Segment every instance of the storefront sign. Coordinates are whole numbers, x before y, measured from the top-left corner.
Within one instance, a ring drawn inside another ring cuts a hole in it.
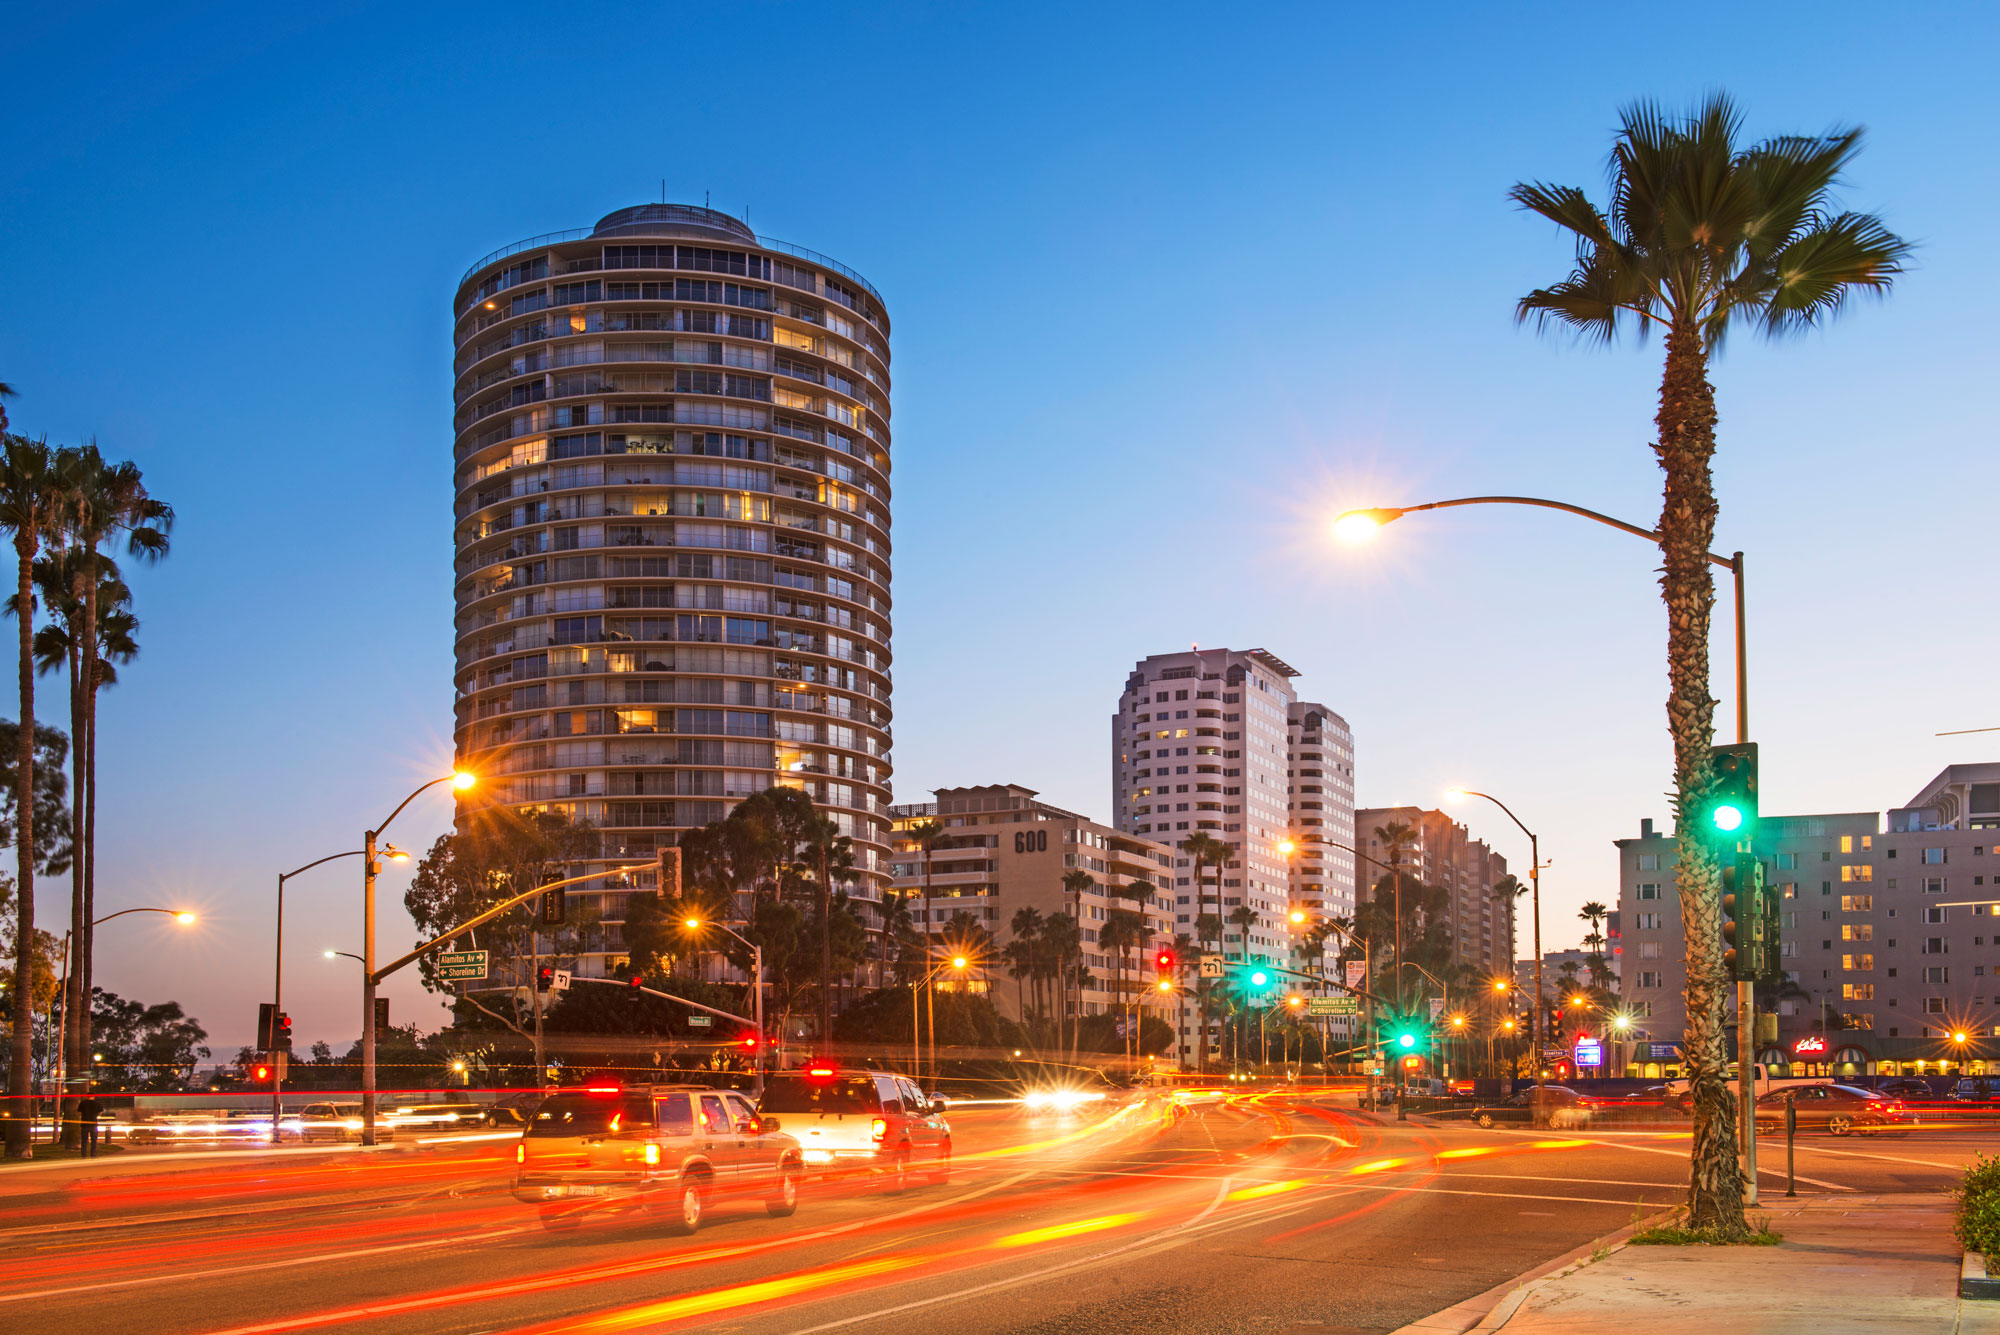
[[[1823,1056],[1828,1050],[1828,1042],[1824,1037],[1816,1036],[1808,1036],[1798,1040],[1794,1047],[1794,1054],[1798,1056]]]
[[[1586,1038],[1577,1040],[1575,1044],[1575,1062],[1580,1067],[1600,1067],[1603,1062],[1602,1044],[1599,1040]]]

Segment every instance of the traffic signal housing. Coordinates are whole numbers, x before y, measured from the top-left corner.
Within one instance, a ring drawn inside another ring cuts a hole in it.
[[[1753,837],[1758,819],[1758,750],[1756,742],[1711,747],[1711,783],[1709,796],[1700,815],[1702,830],[1720,847],[1733,848]]]
[[[535,985],[538,992],[547,993],[553,989],[555,971],[552,965],[543,965],[537,968]]]
[[[657,892],[664,899],[678,899],[681,894],[681,851],[676,847],[664,847],[657,850],[656,871]]]
[[[1737,981],[1758,981],[1764,974],[1768,906],[1763,881],[1763,865],[1753,854],[1738,854],[1722,869],[1722,900],[1725,971]]]
[[[1163,975],[1172,975],[1177,969],[1178,961],[1176,953],[1171,949],[1161,949],[1156,953],[1155,960],[1156,970]]]
[[[562,926],[566,921],[566,889],[561,887],[544,889],[540,899],[539,926]],[[542,885],[547,886],[564,879],[560,871],[550,871],[543,874]]]

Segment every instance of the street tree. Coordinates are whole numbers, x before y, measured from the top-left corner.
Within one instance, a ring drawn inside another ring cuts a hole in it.
[[[1855,293],[1884,294],[1902,272],[1910,247],[1874,215],[1841,209],[1833,193],[1861,146],[1858,128],[1742,143],[1740,114],[1726,96],[1716,93],[1682,116],[1643,101],[1625,109],[1610,160],[1610,204],[1602,210],[1578,187],[1524,181],[1509,192],[1516,204],[1556,223],[1575,239],[1576,265],[1565,279],[1520,298],[1517,319],[1608,344],[1628,322],[1662,338],[1664,357],[1653,448],[1665,481],[1658,535],[1663,559],[1661,589],[1668,622],[1668,726],[1674,752],[1677,876],[1687,949],[1685,1062],[1693,1097],[1694,1125],[1686,1225],[1728,1240],[1748,1236],[1722,1034],[1728,988],[1722,965],[1718,852],[1694,818],[1715,791],[1710,752],[1714,735],[1708,652],[1714,590],[1709,558],[1718,510],[1711,473],[1718,418],[1707,366],[1732,330],[1750,329],[1775,337],[1815,329],[1839,313]]]

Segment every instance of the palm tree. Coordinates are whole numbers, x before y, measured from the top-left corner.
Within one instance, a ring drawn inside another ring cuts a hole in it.
[[[924,854],[922,897],[924,908],[923,932],[926,958],[931,954],[932,922],[932,881],[935,844],[945,827],[934,818],[915,822],[903,832]]]
[[[4,436],[7,430],[8,419],[5,407],[5,399],[17,396],[17,392],[8,383],[0,382],[0,436]]]
[[[1374,836],[1386,849],[1385,861],[1393,884],[1394,906],[1394,994],[1397,1012],[1404,1012],[1403,997],[1403,938],[1404,924],[1402,882],[1402,853],[1418,844],[1419,833],[1416,828],[1398,820],[1375,829]]]
[[[1229,845],[1201,830],[1179,844],[1179,850],[1191,859],[1196,896],[1196,936],[1204,947],[1212,936],[1220,937],[1221,881],[1220,869],[1228,860],[1233,850]],[[1207,1025],[1209,982],[1197,975],[1197,1072],[1206,1072],[1208,1064],[1208,1044]],[[1203,876],[1204,866],[1217,867],[1217,914],[1212,921],[1206,912],[1206,888]]]
[[[1519,300],[1516,318],[1609,343],[1626,319],[1662,335],[1665,355],[1653,448],[1666,479],[1658,537],[1663,557],[1662,594],[1668,614],[1669,730],[1674,746],[1678,876],[1687,952],[1686,1056],[1695,1113],[1687,1226],[1735,1239],[1746,1233],[1722,1035],[1727,987],[1721,964],[1718,854],[1693,819],[1711,796],[1713,724],[1708,652],[1713,587],[1709,559],[1717,513],[1711,474],[1717,412],[1707,364],[1732,328],[1745,324],[1773,337],[1817,327],[1838,313],[1854,293],[1884,294],[1901,272],[1910,248],[1875,216],[1837,210],[1831,193],[1860,147],[1860,130],[1776,138],[1740,147],[1740,115],[1726,96],[1716,94],[1682,118],[1644,102],[1626,108],[1611,158],[1611,205],[1607,215],[1575,187],[1521,182],[1509,194],[1517,204],[1558,224],[1575,237],[1577,261],[1568,278]]]
[[[1088,871],[1078,868],[1066,872],[1062,879],[1063,890],[1074,900],[1071,915],[1078,925],[1078,939],[1082,939],[1082,899],[1097,883]],[[1076,992],[1072,1018],[1071,1059],[1073,1063],[1080,1041],[1080,1029],[1083,1007],[1083,964],[1080,944],[1076,956],[1075,984]]]
[[[153,564],[169,555],[174,508],[148,493],[140,468],[130,461],[107,464],[93,442],[75,452],[78,474],[71,515],[71,542],[86,568],[75,575],[82,597],[80,682],[83,690],[82,732],[74,739],[82,760],[82,782],[75,787],[82,837],[77,846],[82,861],[83,913],[79,920],[80,998],[93,995],[94,922],[96,698],[105,682],[101,673],[99,620],[104,611],[99,599],[105,576],[118,576],[117,566],[101,549],[123,538],[124,556],[140,564]],[[89,1006],[79,1007],[78,1058],[88,1051],[90,1040]]]
[[[835,872],[852,872],[855,864],[851,840],[832,818],[816,814],[803,832],[805,850],[817,868],[821,944],[820,991],[820,1032],[822,1045],[830,1044],[832,1032],[832,988],[833,984],[832,915],[833,908],[832,879]]]
[[[139,649],[133,636],[138,623],[129,610],[130,592],[109,561],[91,561],[80,548],[73,546],[35,561],[34,580],[51,619],[34,633],[34,652],[42,676],[66,667],[71,728],[72,791],[79,796],[70,811],[72,901],[70,922],[88,924],[95,916],[85,877],[84,793],[88,784],[86,694],[81,684],[84,671],[85,601],[78,593],[93,563],[99,566],[95,678],[97,689],[116,683],[115,663],[129,663]],[[62,1040],[67,1046],[67,1067],[74,1072],[92,1069],[82,1055],[89,1050],[88,1007],[82,1004],[88,975],[84,933],[72,933],[68,972],[69,993],[63,1009],[68,1019]],[[78,1131],[69,1120],[63,1143],[73,1144]],[[19,613],[11,601],[8,611]]]
[[[31,1090],[34,989],[34,885],[36,836],[34,830],[34,738],[33,567],[44,543],[61,539],[71,512],[77,471],[74,451],[49,449],[47,443],[10,435],[0,442],[0,528],[11,534],[17,558],[16,620],[18,625],[20,718],[16,774],[17,950],[9,1089],[13,1092],[5,1124],[5,1151],[8,1158],[31,1158],[32,1099],[24,1096]]]
[[[1034,1006],[1038,1014],[1041,1010],[1041,975],[1039,967],[1044,921],[1041,912],[1029,905],[1015,910],[1009,924],[1015,945],[1022,946],[1021,955],[1028,979],[1033,984]],[[1029,1024],[1028,1010],[1023,1002],[1022,1020],[1025,1027]]]

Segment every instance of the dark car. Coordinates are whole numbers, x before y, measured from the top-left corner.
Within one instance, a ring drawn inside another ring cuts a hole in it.
[[[517,1128],[525,1126],[531,1119],[535,1111],[548,1095],[544,1090],[530,1090],[507,1095],[496,1100],[485,1109],[485,1121],[487,1126],[507,1128]]]
[[[516,1150],[515,1198],[539,1205],[544,1226],[559,1231],[580,1222],[575,1204],[613,1196],[635,1201],[663,1214],[676,1233],[693,1234],[715,1201],[733,1198],[761,1201],[771,1216],[788,1216],[796,1209],[803,1168],[797,1140],[781,1131],[776,1117],[760,1115],[740,1093],[701,1086],[602,1086],[558,1091],[539,1104]]]
[[[1947,1100],[1958,1103],[1990,1105],[2000,1102],[2000,1077],[1968,1077],[1960,1077],[1946,1096]]]
[[[1757,1099],[1756,1116],[1759,1132],[1782,1132],[1787,1099],[1793,1100],[1796,1111],[1799,1130],[1821,1130],[1836,1136],[1898,1129],[1909,1125],[1915,1120],[1899,1099],[1877,1091],[1829,1083],[1820,1085],[1797,1085],[1769,1092]]]
[[[1532,1121],[1534,1095],[1537,1088],[1542,1090],[1553,1117],[1559,1113],[1565,1121],[1588,1120],[1588,1111],[1582,1096],[1569,1087],[1551,1084],[1540,1086],[1531,1086],[1498,1103],[1485,1104],[1474,1108],[1469,1115],[1472,1121],[1483,1128],[1502,1123],[1527,1123]]]
[[[1877,1085],[1876,1092],[1910,1101],[1933,1101],[1939,1096],[1927,1080],[1911,1077],[1899,1077],[1883,1081]]]

